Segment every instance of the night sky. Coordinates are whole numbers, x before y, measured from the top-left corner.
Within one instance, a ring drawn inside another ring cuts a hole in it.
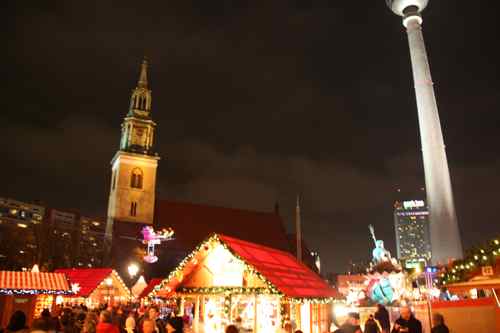
[[[145,54],[150,62],[150,86],[153,92],[153,117],[158,124],[156,149],[161,156],[157,189],[159,198],[268,211],[272,211],[276,201],[292,233],[295,193],[301,193],[305,238],[310,248],[319,250],[330,271],[346,271],[349,260],[369,259],[372,245],[367,226],[374,223],[377,234],[394,253],[393,201],[399,197],[414,199],[425,197],[416,108],[406,36],[400,19],[390,12],[383,1],[281,1],[190,0],[168,1],[61,1],[13,1],[7,11],[7,37],[4,42],[2,106],[0,114],[0,196],[31,202],[37,200],[54,207],[79,209],[85,214],[105,217],[110,179],[110,161],[118,147],[121,121],[128,109],[131,90],[136,86],[140,62]],[[500,197],[500,65],[498,11],[491,7],[491,1],[476,1],[469,7],[456,0],[433,0],[424,13],[424,35],[428,49],[448,155],[462,239],[466,249],[499,233],[498,201]]]

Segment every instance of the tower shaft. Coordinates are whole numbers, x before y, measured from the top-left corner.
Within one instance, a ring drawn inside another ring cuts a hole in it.
[[[300,202],[300,198],[297,194],[296,209],[296,214],[295,218],[296,226],[296,256],[298,261],[302,263],[302,238],[301,221]]]
[[[426,190],[430,216],[430,226],[432,257],[432,263],[443,263],[452,258],[461,258],[463,254],[454,203],[451,183],[447,159],[430,69],[421,26],[422,20],[420,16],[412,16],[404,20],[407,31],[415,89],[424,166]]]

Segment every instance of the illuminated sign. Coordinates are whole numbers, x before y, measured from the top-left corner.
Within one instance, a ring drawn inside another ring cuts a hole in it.
[[[425,204],[423,200],[411,200],[409,201],[404,201],[403,204],[404,209],[409,209],[420,208],[425,206]]]

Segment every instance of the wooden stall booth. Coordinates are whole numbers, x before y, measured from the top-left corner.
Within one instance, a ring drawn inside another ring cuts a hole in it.
[[[65,304],[86,304],[87,307],[94,308],[102,304],[108,304],[115,305],[128,302],[131,298],[131,292],[122,279],[114,269],[110,268],[99,268],[77,269],[59,269],[55,271],[66,275],[75,294],[64,298],[60,301]]]
[[[63,295],[71,295],[72,291],[65,275],[60,273],[32,272],[8,271],[0,271],[0,327],[6,327],[11,316],[15,311],[20,310],[26,314],[28,321],[27,325],[31,325],[32,320],[40,315],[41,311],[47,307],[50,311],[55,303],[56,297]]]
[[[190,316],[193,331],[209,333],[222,332],[227,324],[238,324],[243,332],[264,333],[279,332],[288,321],[296,329],[300,329],[305,333],[320,333],[328,331],[330,323],[331,304],[337,295],[320,276],[298,261],[289,253],[219,234],[213,234],[184,259],[178,267],[149,294],[150,297],[176,298],[181,315]]]

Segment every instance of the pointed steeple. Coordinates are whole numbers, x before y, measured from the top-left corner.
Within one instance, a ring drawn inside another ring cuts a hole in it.
[[[138,83],[138,87],[141,88],[147,88],[148,84],[147,75],[147,71],[148,63],[146,57],[144,57],[143,61],[142,61],[140,74]]]

